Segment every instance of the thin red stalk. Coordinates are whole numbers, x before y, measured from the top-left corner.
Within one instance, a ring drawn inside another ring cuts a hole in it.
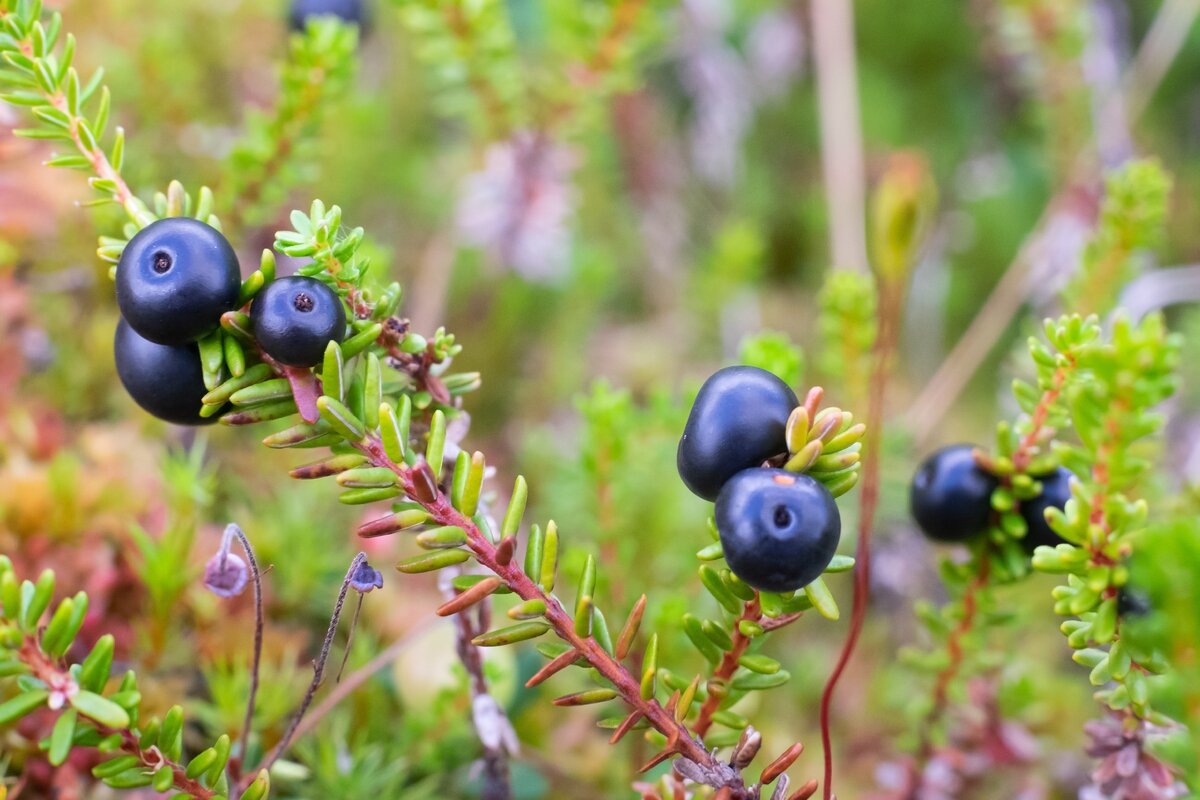
[[[496,548],[472,521],[452,506],[445,494],[439,491],[431,501],[419,501],[436,524],[458,526],[469,536],[467,545],[479,563],[502,579],[517,596],[524,600],[541,600],[546,604],[545,619],[559,638],[579,652],[585,660],[607,680],[630,707],[641,712],[653,727],[667,737],[667,749],[719,775],[728,769],[711,755],[683,724],[654,699],[642,699],[639,681],[621,663],[611,656],[591,637],[584,637],[576,632],[574,621],[554,596],[544,591],[522,569],[515,560],[503,565],[496,558]],[[379,438],[369,435],[355,445],[375,466],[388,468],[398,476],[400,488],[410,497],[417,499],[421,496],[415,488],[412,469],[395,463],[388,457]],[[735,796],[739,800],[747,800],[750,796],[739,780]]]
[[[923,722],[920,743],[917,750],[915,773],[920,774],[921,766],[931,753],[934,727],[945,713],[950,685],[962,667],[965,654],[962,643],[973,628],[977,618],[979,593],[987,586],[990,576],[990,561],[989,548],[985,547],[980,556],[980,571],[968,586],[962,599],[963,607],[963,617],[951,633],[947,643],[949,662],[939,673],[935,682],[933,702],[930,711]],[[919,785],[913,785],[913,791],[917,789]]]
[[[722,660],[713,674],[713,679],[725,683],[732,678],[739,666],[738,662],[749,646],[751,640],[740,631],[739,623],[744,620],[757,623],[762,617],[761,606],[757,597],[753,600],[746,602],[742,612],[732,624],[731,633],[733,647],[724,653]],[[713,722],[713,715],[719,710],[722,698],[720,693],[710,691],[705,703],[701,707],[698,718],[692,727],[696,735],[702,738],[706,735]]]
[[[897,344],[903,293],[901,287],[884,283],[878,309],[878,336],[874,348],[875,354],[866,421],[867,431],[864,444],[863,479],[860,497],[859,522],[853,597],[853,609],[848,633],[838,660],[824,688],[820,709],[820,723],[824,756],[823,800],[832,800],[833,757],[830,718],[833,697],[836,687],[852,656],[863,627],[869,591],[870,561],[870,538],[879,501],[880,483],[879,469],[882,445],[882,430],[885,413],[886,386],[890,373],[891,360]]]

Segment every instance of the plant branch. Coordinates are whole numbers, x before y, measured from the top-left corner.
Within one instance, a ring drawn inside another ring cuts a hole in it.
[[[361,564],[366,561],[366,554],[359,552],[352,561],[341,586],[320,652],[314,666],[314,676],[299,706],[294,714],[284,735],[260,765],[261,769],[268,770],[290,746],[299,728],[301,722],[322,682],[325,667],[329,656],[353,575]]]
[[[148,769],[157,770],[169,765],[173,778],[172,788],[199,800],[208,800],[217,796],[216,792],[205,787],[199,782],[188,777],[184,766],[168,758],[155,746],[143,750],[140,744],[140,737],[129,728],[111,728],[88,715],[77,710],[79,717],[87,719],[104,738],[115,735],[121,739],[120,750],[136,758]],[[75,680],[70,673],[63,671],[57,662],[41,650],[37,642],[32,637],[28,637],[16,653],[19,659],[30,668],[33,675],[48,686],[60,686],[75,685]]]
[[[667,738],[665,753],[680,755],[715,775],[728,773],[729,767],[716,760],[683,724],[654,699],[642,698],[640,681],[623,665],[600,646],[593,637],[577,634],[574,622],[557,599],[538,585],[512,559],[502,563],[497,557],[497,548],[472,520],[453,507],[446,495],[438,489],[432,497],[417,489],[412,468],[394,463],[387,455],[380,439],[375,434],[368,434],[354,445],[374,466],[387,468],[397,476],[400,489],[421,504],[435,524],[461,528],[468,537],[467,546],[480,564],[498,577],[522,600],[541,600],[545,605],[544,618],[556,635],[575,651],[610,683],[624,702],[644,717],[648,723]],[[733,777],[733,800],[751,797],[739,777]]]
[[[512,793],[506,744],[508,721],[499,705],[489,692],[481,651],[471,640],[489,629],[490,601],[486,598],[471,608],[452,615],[456,631],[456,652],[468,676],[476,732],[483,748],[484,779],[482,793],[483,800],[510,800]],[[455,571],[447,569],[441,586],[443,595],[448,601],[458,596],[449,579]],[[492,717],[487,722],[487,730],[481,723],[478,712],[482,705]],[[470,615],[473,610],[476,619],[472,621]]]
[[[740,632],[739,623],[743,621],[758,623],[763,617],[761,606],[757,597],[746,602],[740,615],[733,622],[731,628],[731,638],[734,646],[725,652],[721,661],[710,680],[725,683],[731,679],[739,667],[739,660],[745,653],[751,642],[751,638]],[[713,716],[720,708],[723,693],[710,691],[692,728],[696,735],[702,738],[706,735],[713,722]]]
[[[370,661],[349,674],[318,703],[302,720],[292,737],[293,742],[305,736],[336,707],[351,694],[362,686],[376,674],[394,662],[436,623],[432,618],[414,628],[373,657]]]

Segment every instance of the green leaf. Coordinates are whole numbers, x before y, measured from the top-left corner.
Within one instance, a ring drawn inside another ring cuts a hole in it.
[[[461,549],[446,549],[423,553],[401,561],[396,566],[397,571],[407,574],[415,574],[433,571],[465,562],[470,558],[470,554]]]
[[[501,629],[490,631],[474,638],[471,643],[479,647],[487,647],[502,646],[539,637],[549,631],[551,626],[545,621],[526,621]]]
[[[834,621],[839,619],[840,613],[835,599],[822,578],[818,577],[805,587],[804,592],[816,610],[825,618]]]
[[[87,690],[81,690],[69,699],[70,704],[80,713],[92,719],[106,727],[116,729],[124,729],[130,725],[130,719],[128,714],[122,707],[99,695]]]
[[[41,688],[21,693],[0,704],[0,725],[6,725],[25,716],[46,703],[49,697],[49,693]]]

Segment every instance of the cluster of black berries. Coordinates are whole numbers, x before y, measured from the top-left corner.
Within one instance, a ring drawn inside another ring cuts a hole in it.
[[[741,366],[722,369],[711,376],[701,388],[689,415],[677,453],[677,469],[691,492],[716,503],[715,518],[725,558],[732,572],[749,585],[763,591],[786,592],[802,588],[821,575],[832,560],[840,538],[841,520],[835,500],[825,486],[809,476],[763,466],[787,451],[785,432],[789,416],[799,404],[795,393],[775,375],[759,368]]]
[[[182,216],[156,221],[135,235],[124,249],[116,273],[116,295],[122,318],[117,327],[114,348],[117,372],[127,392],[148,413],[172,423],[190,425],[207,424],[218,416],[199,416],[206,389],[197,341],[216,330],[224,313],[237,308],[241,286],[240,269],[234,249],[218,230],[200,221]],[[343,339],[347,319],[340,297],[317,279],[290,276],[270,283],[254,300],[250,313],[257,341],[264,354],[285,366],[310,367],[319,362],[329,341]]]
[[[962,444],[946,447],[929,456],[918,468],[910,488],[910,510],[919,527],[929,538],[943,542],[965,542],[983,533],[991,526],[993,511],[991,501],[993,493],[999,484],[997,478],[980,467],[974,455],[974,446]],[[1070,497],[1071,472],[1059,466],[1052,474],[1034,476],[1043,488],[1037,497],[1021,501],[1019,510],[1027,526],[1027,532],[1021,541],[1029,553],[1041,545],[1054,546],[1064,541],[1048,524],[1045,514],[1049,508],[1063,509]]]

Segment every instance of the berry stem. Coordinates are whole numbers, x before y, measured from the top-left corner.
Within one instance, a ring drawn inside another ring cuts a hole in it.
[[[724,686],[732,678],[739,666],[739,660],[745,653],[751,642],[750,638],[742,633],[738,624],[743,621],[758,623],[762,618],[762,609],[756,592],[755,598],[745,603],[742,612],[732,624],[731,629],[732,648],[724,653],[723,658],[709,681],[710,688],[707,699],[701,708],[697,719],[692,727],[696,735],[702,738],[706,735],[713,722],[713,715],[719,710],[724,693],[711,690],[713,683]]]
[[[593,637],[580,635],[575,629],[575,624],[556,597],[545,591],[524,572],[514,559],[502,563],[497,557],[497,548],[472,520],[456,509],[440,489],[431,498],[416,487],[413,468],[395,463],[388,457],[378,436],[369,434],[354,445],[376,466],[389,469],[397,476],[401,490],[421,504],[436,525],[459,527],[468,535],[467,546],[480,564],[500,578],[521,600],[540,600],[545,603],[545,619],[557,636],[576,651],[610,683],[627,705],[638,712],[657,730],[667,738],[665,753],[685,757],[713,775],[727,774],[729,767],[716,759],[691,732],[656,700],[642,698],[640,681],[622,664],[602,648]],[[730,786],[733,800],[748,800],[751,796],[739,777],[735,786]]]

